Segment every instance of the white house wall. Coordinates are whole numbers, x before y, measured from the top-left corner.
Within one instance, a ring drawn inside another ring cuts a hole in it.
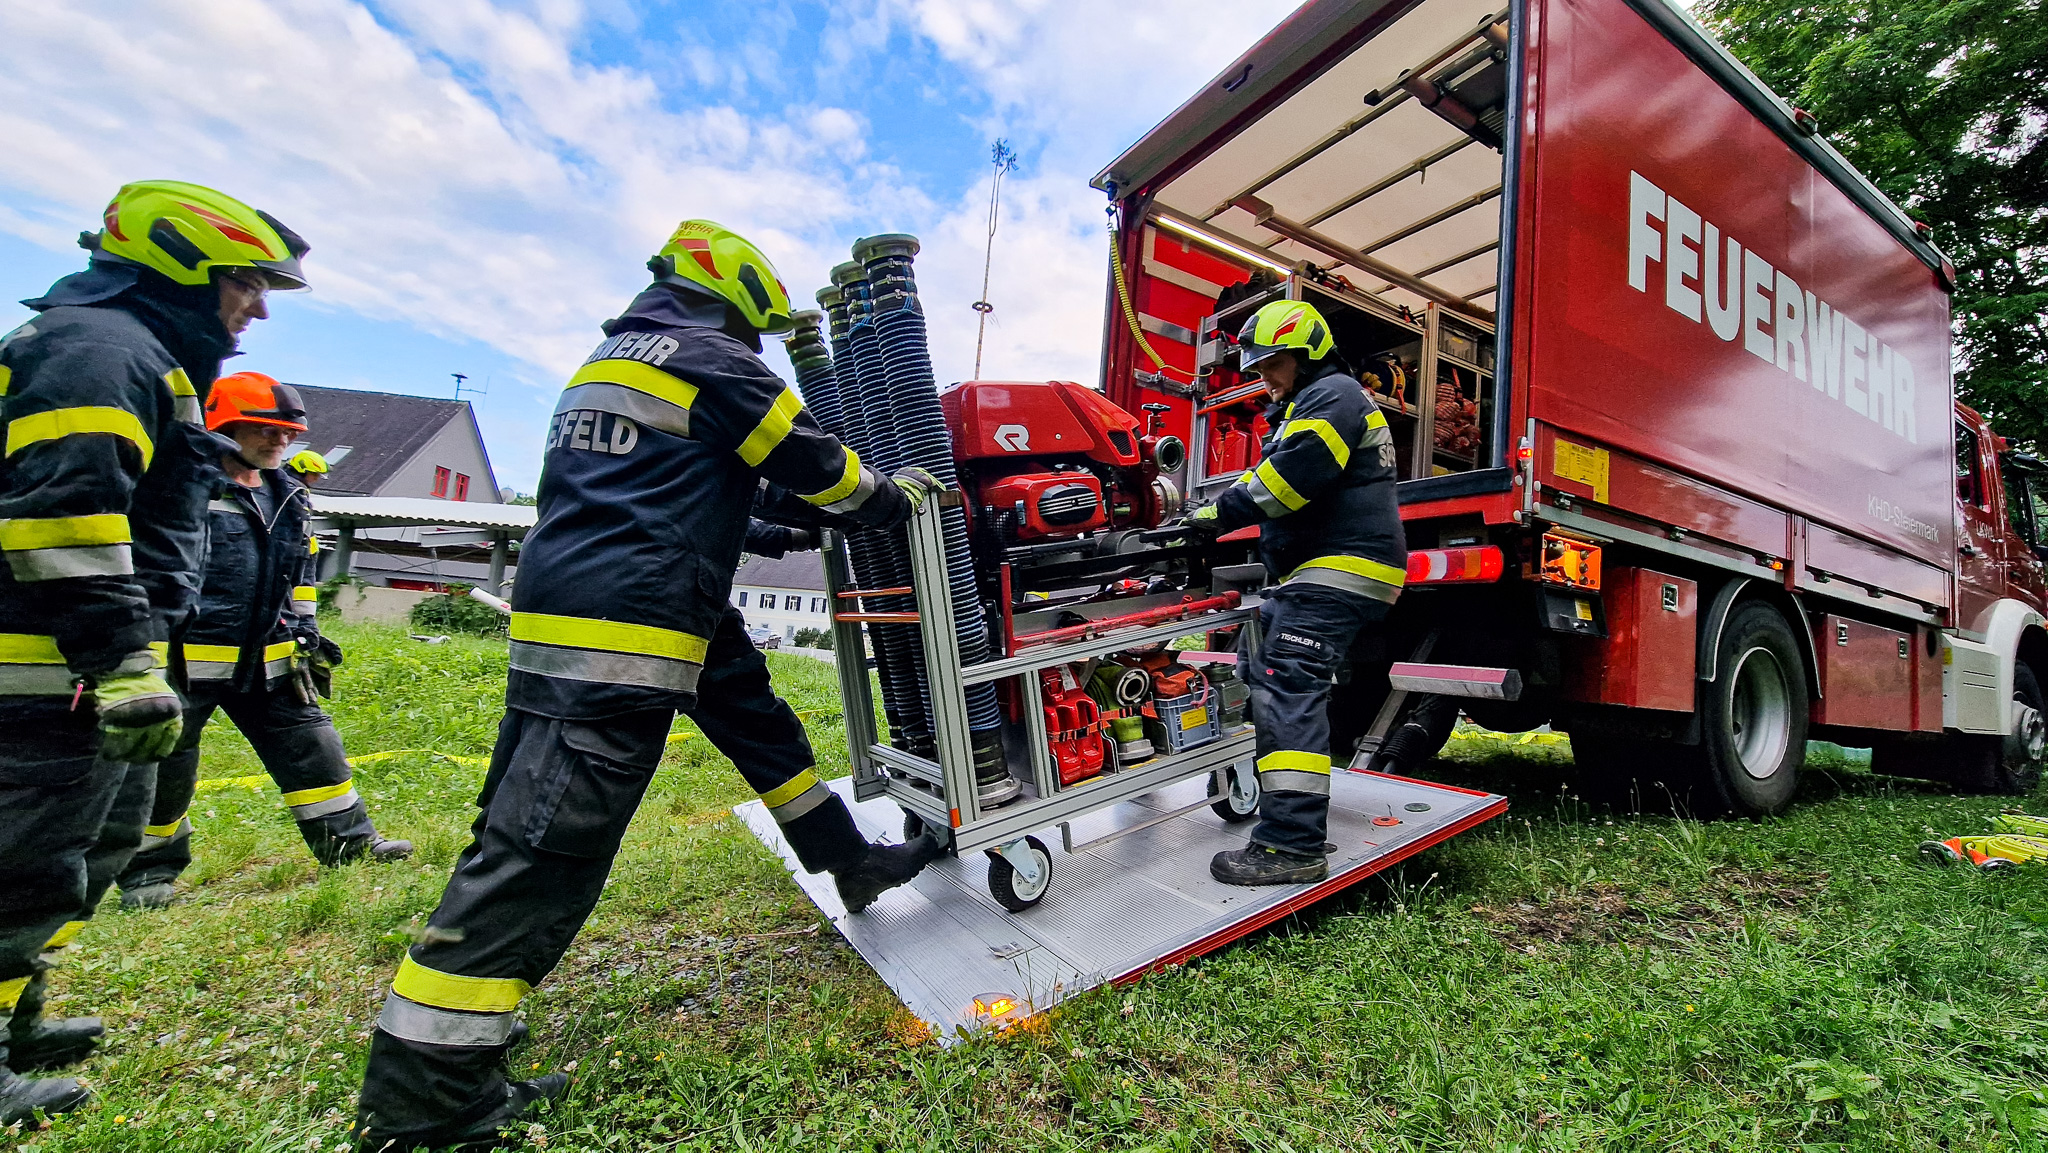
[[[470,476],[469,500],[495,503],[498,499],[497,484],[473,416],[466,410],[449,421],[371,496],[432,497],[435,467],[445,467],[450,471],[447,499],[454,499],[456,473]]]
[[[820,590],[789,589],[758,586],[734,586],[731,603],[740,609],[749,627],[765,626],[790,641],[799,629],[826,629],[830,623],[825,593]],[[801,607],[793,612],[785,607],[789,597],[799,597]],[[765,596],[774,596],[776,608],[764,608],[762,602]],[[745,605],[739,600],[745,593]]]

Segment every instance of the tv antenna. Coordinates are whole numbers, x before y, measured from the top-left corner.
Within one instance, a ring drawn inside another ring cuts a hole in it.
[[[480,398],[487,397],[489,382],[488,378],[485,386],[479,387],[470,387],[466,385],[466,381],[471,378],[466,374],[455,372],[448,373],[455,380],[455,400],[462,400],[465,392]]]
[[[991,146],[991,158],[993,166],[984,268],[984,279],[981,296],[971,307],[981,315],[978,324],[974,379],[980,379],[986,324],[987,320],[994,307],[988,300],[992,261],[993,240],[998,226],[1001,184],[1005,175],[1016,166],[1019,157],[1006,140],[999,139]]]

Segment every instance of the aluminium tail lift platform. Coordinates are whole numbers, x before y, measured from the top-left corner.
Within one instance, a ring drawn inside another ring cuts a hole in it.
[[[1061,788],[1047,751],[1037,670],[1247,622],[1256,605],[1206,613],[1166,624],[1115,629],[1096,637],[960,667],[935,501],[927,501],[909,526],[913,580],[926,660],[938,761],[919,758],[877,742],[871,685],[862,660],[838,661],[854,774],[834,782],[869,840],[901,842],[908,812],[950,842],[951,852],[859,914],[846,914],[829,875],[804,873],[760,801],[734,810],[762,842],[783,857],[797,882],[909,1009],[947,1042],[985,1028],[1006,1026],[1101,984],[1125,981],[1206,953],[1506,811],[1500,796],[1355,769],[1333,773],[1329,879],[1316,884],[1251,888],[1223,885],[1208,875],[1211,855],[1243,845],[1248,828],[1217,815],[1224,804],[1255,810],[1252,729],[1248,724],[1207,744]],[[1029,764],[1022,798],[985,812],[978,807],[964,702],[965,685],[1015,677],[1020,690]],[[825,554],[828,590],[836,606],[850,586],[844,544],[835,539]],[[1012,914],[991,893],[991,869],[1003,872],[1011,892],[1036,896],[1031,906]],[[836,652],[864,652],[857,624],[837,619]]]

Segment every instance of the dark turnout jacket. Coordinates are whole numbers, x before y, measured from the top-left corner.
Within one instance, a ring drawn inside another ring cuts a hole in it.
[[[208,504],[210,543],[197,615],[182,644],[186,675],[193,682],[227,683],[237,692],[254,692],[289,674],[297,635],[312,632],[312,617],[295,612],[293,603],[310,598],[309,551],[310,500],[306,488],[277,469],[260,472],[267,497],[268,515],[252,490],[232,482]]]
[[[1394,442],[1385,418],[1361,385],[1336,362],[1312,363],[1287,405],[1273,407],[1266,416],[1273,430],[1263,444],[1261,464],[1246,473],[1218,499],[1218,523],[1226,530],[1260,524],[1260,556],[1274,582],[1322,584],[1391,603],[1404,585],[1407,554],[1395,489],[1397,474]]]
[[[196,602],[206,543],[206,502],[219,480],[216,443],[201,423],[200,400],[229,344],[224,330],[199,340],[187,366],[172,355],[144,315],[164,326],[161,305],[133,308],[114,291],[86,305],[50,304],[53,297],[29,303],[42,312],[0,339],[0,423],[5,429],[5,457],[0,466],[0,695],[70,694],[75,679],[163,664],[164,643],[187,622]]]
[[[746,344],[718,328],[692,323],[665,287],[644,292],[569,381],[548,429],[535,527],[524,541],[512,602],[509,706],[564,719],[592,719],[638,709],[687,706],[692,700],[710,636],[724,609],[764,476],[821,513],[837,513],[861,524],[896,524],[908,513],[903,494],[817,425],[795,394]]]

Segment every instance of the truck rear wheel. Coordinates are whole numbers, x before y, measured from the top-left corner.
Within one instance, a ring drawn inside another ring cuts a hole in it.
[[[1722,813],[1752,816],[1776,814],[1788,806],[1797,790],[1799,770],[1804,760],[1809,711],[1807,683],[1799,641],[1777,609],[1758,600],[1737,607],[1723,630],[1716,647],[1716,680],[1702,686],[1699,701],[1702,740],[1698,748],[1700,786],[1694,804]]]

